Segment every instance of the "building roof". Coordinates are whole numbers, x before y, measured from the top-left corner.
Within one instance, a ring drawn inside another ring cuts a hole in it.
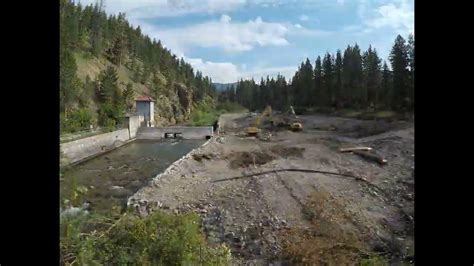
[[[154,99],[149,96],[141,96],[137,97],[135,101],[143,101],[150,102],[154,102]]]

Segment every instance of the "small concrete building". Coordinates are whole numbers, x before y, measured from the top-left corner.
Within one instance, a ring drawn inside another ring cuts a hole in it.
[[[141,96],[136,99],[136,107],[137,113],[138,115],[142,115],[147,126],[151,126],[154,125],[154,99],[148,96]]]

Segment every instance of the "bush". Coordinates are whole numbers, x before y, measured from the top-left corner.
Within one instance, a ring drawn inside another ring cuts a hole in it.
[[[172,215],[159,212],[154,212],[145,218],[141,218],[131,215],[125,215],[106,231],[102,228],[101,232],[94,231],[94,224],[99,225],[108,219],[95,216],[87,217],[83,216],[61,218],[61,257],[64,263],[74,260],[80,264],[96,265],[94,264],[118,265],[130,264],[137,265],[193,265],[202,263],[216,265],[227,265],[230,261],[230,250],[224,246],[211,247],[205,242],[204,237],[199,230],[199,223],[198,216],[194,214]],[[67,254],[73,254],[69,259]]]
[[[115,106],[109,103],[105,103],[100,106],[99,113],[99,124],[104,127],[108,129],[109,131],[115,129],[116,125],[122,122],[123,114],[124,108],[123,110],[123,105],[117,105]]]
[[[66,119],[64,112],[60,114],[60,127],[61,133],[73,133],[82,130],[87,129],[93,121],[93,116],[87,108],[80,108],[71,111]]]

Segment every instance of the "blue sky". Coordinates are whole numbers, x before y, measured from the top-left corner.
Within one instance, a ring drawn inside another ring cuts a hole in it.
[[[357,43],[364,51],[371,43],[383,59],[387,60],[390,49],[397,34],[407,37],[408,33],[414,33],[414,0],[252,0],[105,0],[107,14],[124,12],[132,25],[141,27],[143,33],[162,42],[168,48],[179,57],[183,57],[196,68],[212,78],[214,82],[234,82],[241,78],[254,78],[259,81],[261,76],[275,76],[279,73],[291,79],[301,61],[309,58],[313,64],[318,55],[323,56],[325,52],[335,53],[338,48],[342,50],[349,44]],[[94,3],[96,0],[81,0],[82,4]]]

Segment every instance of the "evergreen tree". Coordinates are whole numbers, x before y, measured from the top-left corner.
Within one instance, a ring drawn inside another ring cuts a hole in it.
[[[133,107],[134,93],[133,87],[132,83],[129,82],[126,87],[126,88],[123,93],[123,97],[124,105],[127,112],[131,111]]]
[[[375,107],[378,102],[378,95],[380,87],[380,64],[381,60],[379,58],[376,50],[369,46],[368,50],[364,53],[363,58],[363,64],[364,82],[363,86],[366,97],[362,102],[363,106],[367,106],[367,105]]]
[[[119,94],[118,81],[117,73],[114,67],[108,66],[106,70],[105,70],[99,74],[99,78],[100,82],[98,96],[99,94],[99,100],[104,103],[118,103],[117,98]]]
[[[395,109],[400,110],[408,106],[409,102],[409,70],[408,51],[405,40],[400,34],[396,38],[390,54],[390,58],[391,66],[393,73],[393,99],[392,104]]]
[[[392,80],[390,71],[389,71],[387,63],[384,61],[382,73],[381,90],[379,100],[383,105],[386,108],[391,106],[391,99],[393,98],[392,93]]]
[[[340,101],[342,97],[342,57],[341,52],[338,48],[336,55],[335,63],[334,67],[335,83],[334,90],[334,94],[337,106],[335,107],[340,107]]]
[[[314,77],[314,89],[313,104],[316,105],[320,107],[324,105],[325,93],[323,89],[322,82],[322,65],[320,56],[318,56],[315,62]]]
[[[312,105],[312,101],[311,98],[314,90],[313,73],[313,67],[309,59],[307,58],[303,68],[302,70],[301,81],[301,85],[303,86],[302,91],[302,95],[303,99],[302,104],[304,106],[308,106]]]
[[[322,95],[322,106],[327,107],[331,106],[335,100],[333,93],[333,64],[331,56],[328,52],[326,54],[323,59],[322,66],[321,87]]]
[[[60,106],[61,110],[65,113],[66,118],[69,110],[73,107],[76,100],[81,83],[76,74],[77,68],[76,63],[74,57],[71,52],[66,49],[61,49],[60,54],[60,102]]]
[[[355,44],[354,47],[348,46],[344,52],[342,68],[342,73],[343,99],[342,99],[344,107],[355,107],[360,108],[361,102],[365,96],[362,90],[362,59],[359,48],[357,44]]]
[[[261,90],[259,86],[254,86],[252,89],[252,97],[253,103],[250,109],[252,110],[256,110],[262,108],[261,106],[263,105],[262,102],[262,97],[260,93]]]
[[[103,45],[102,44],[103,40],[102,39],[103,30],[102,29],[102,14],[101,16],[103,6],[103,2],[101,0],[100,4],[98,3],[97,2],[94,6],[93,13],[91,20],[91,41],[92,53],[98,58],[101,54]]]

